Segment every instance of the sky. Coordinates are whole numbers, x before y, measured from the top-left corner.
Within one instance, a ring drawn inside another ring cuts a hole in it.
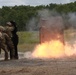
[[[55,3],[60,4],[60,3],[65,4],[63,3],[68,3],[76,1],[76,0],[0,0],[0,7],[5,6],[12,6],[19,5],[17,6],[22,5],[28,5],[32,6],[43,5],[47,5],[51,3]]]

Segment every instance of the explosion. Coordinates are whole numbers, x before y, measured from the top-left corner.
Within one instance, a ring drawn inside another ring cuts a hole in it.
[[[40,44],[35,47],[34,51],[30,54],[31,56],[29,57],[36,58],[41,58],[39,59],[43,58],[41,59],[46,58],[60,58],[69,57],[75,55],[76,55],[76,43],[70,44],[71,43],[67,42],[67,40],[65,41],[64,37],[65,39],[64,35],[65,33],[63,32],[69,28],[67,26],[67,29],[65,25],[67,24],[65,20],[60,16],[54,15],[54,14],[49,16],[49,17],[45,14],[44,13],[43,16],[42,15],[39,23],[41,24],[39,24],[40,26],[39,34],[40,38],[39,36],[40,40]],[[76,40],[72,41],[72,42],[76,42],[74,41]],[[70,36],[73,36],[73,32],[72,35]],[[68,35],[70,33],[69,31]]]
[[[33,57],[36,58],[59,58],[67,56],[71,56],[75,54],[76,50],[76,46],[74,43],[74,46],[72,46],[68,43],[65,43],[65,46],[61,41],[57,40],[53,40],[51,41],[42,43],[42,44],[37,45],[33,53],[32,54]]]
[[[61,57],[64,55],[64,45],[58,40],[51,40],[53,41],[43,43],[39,45],[35,48],[35,50],[32,55],[34,56],[32,57],[41,58],[49,58],[56,57],[54,58]]]
[[[75,51],[76,53],[76,44],[70,45],[72,44],[70,44],[64,40],[64,30],[65,30],[63,26],[63,21],[61,17],[59,16],[54,16],[56,17],[52,17],[49,19],[45,20],[41,20],[41,24],[40,35],[40,43],[42,44],[37,45],[35,49],[32,54],[33,58],[60,58],[68,56],[71,56],[76,54]]]

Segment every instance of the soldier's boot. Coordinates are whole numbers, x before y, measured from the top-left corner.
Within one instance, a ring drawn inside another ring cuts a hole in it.
[[[15,50],[13,48],[10,52],[10,59],[13,60],[15,59]]]
[[[4,49],[5,55],[4,54],[5,59],[3,60],[8,60],[8,51],[6,45],[3,44],[2,47],[3,51]]]
[[[18,53],[17,46],[15,46],[15,59],[18,59]]]

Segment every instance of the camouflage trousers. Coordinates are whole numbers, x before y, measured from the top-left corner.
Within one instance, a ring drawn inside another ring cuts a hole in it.
[[[14,59],[15,53],[15,49],[12,41],[10,37],[5,33],[4,32],[5,42],[7,46],[7,48],[10,53],[10,59]]]
[[[2,48],[3,51],[4,49],[5,55],[4,54],[5,60],[8,60],[8,52],[10,52],[10,59],[16,59],[14,58],[15,56],[15,50],[13,45],[10,45],[12,44],[8,42],[8,44],[3,44],[5,43],[2,44],[1,42],[0,47],[0,52]]]
[[[5,44],[7,44],[7,48],[10,53],[10,59],[16,59],[14,58],[15,54],[15,49],[13,44],[11,40],[10,41]]]
[[[0,50],[3,49],[5,53],[4,58],[5,56],[5,60],[8,60],[8,54],[7,45],[3,43],[1,43],[0,46]]]
[[[0,32],[0,50],[3,49],[5,53],[5,60],[8,60],[8,49],[10,52],[10,56],[11,54],[10,59],[14,59],[15,53],[15,51],[13,43],[11,39],[8,35],[9,34],[3,33],[5,32]]]

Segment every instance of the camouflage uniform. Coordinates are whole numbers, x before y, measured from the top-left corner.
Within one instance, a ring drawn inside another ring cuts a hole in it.
[[[8,60],[8,52],[6,43],[5,34],[3,33],[3,29],[4,29],[1,25],[0,28],[0,51],[2,48],[5,52],[5,60]],[[6,36],[7,36],[7,35],[6,34]]]
[[[14,53],[15,55],[14,51],[15,51],[13,43],[11,40],[11,39],[7,33],[6,32],[5,28],[1,26],[0,25],[0,29],[1,29],[3,30],[0,30],[1,31],[0,44],[0,48],[2,48],[5,52],[5,60],[8,60],[8,50],[12,51],[11,52],[11,59],[14,59]],[[3,28],[4,29],[2,29],[2,28]]]
[[[9,37],[10,39],[7,38],[6,40],[8,40],[6,42],[8,49],[10,52],[10,59],[16,59],[14,58],[15,54],[15,51],[13,43],[11,40],[12,34],[11,35],[11,30],[14,28],[7,26],[5,28],[5,32]],[[9,42],[8,43],[8,41],[9,41]]]
[[[13,58],[18,59],[18,47],[17,49],[18,42],[19,38],[18,40],[17,30],[16,23],[14,21],[10,21],[6,23],[6,32],[9,36],[10,37],[12,42],[14,46],[14,52],[13,50],[14,56],[15,57]],[[10,58],[13,56],[11,55],[12,53],[10,49],[9,48],[10,52]]]

